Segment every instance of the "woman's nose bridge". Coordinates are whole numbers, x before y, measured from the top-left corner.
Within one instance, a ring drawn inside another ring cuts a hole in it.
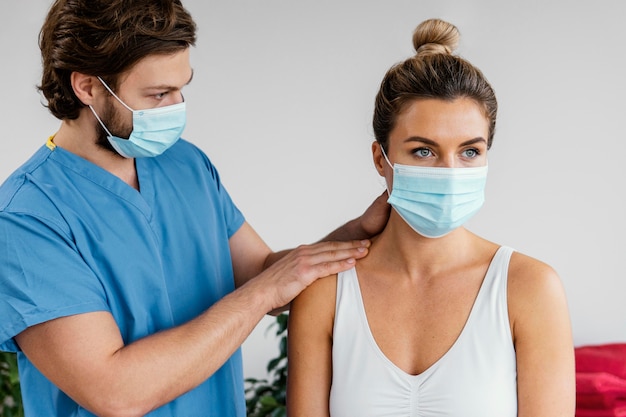
[[[451,153],[443,153],[439,159],[437,166],[447,168],[452,168],[456,167],[456,159],[455,154],[450,152]]]

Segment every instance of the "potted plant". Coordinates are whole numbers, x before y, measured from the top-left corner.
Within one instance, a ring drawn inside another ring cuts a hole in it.
[[[279,351],[277,356],[269,361],[267,365],[268,379],[262,379],[248,378],[245,380],[246,406],[248,417],[286,417],[286,394],[287,372],[287,332],[288,314],[284,313],[277,316],[275,322],[270,325],[268,330],[277,326],[276,335],[279,339]]]
[[[4,417],[23,417],[24,415],[20,388],[16,354],[7,352],[0,352],[0,415]]]

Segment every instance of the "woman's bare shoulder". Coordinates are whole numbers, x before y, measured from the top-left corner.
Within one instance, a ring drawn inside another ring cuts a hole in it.
[[[553,285],[561,282],[557,272],[551,265],[532,257],[519,252],[514,252],[511,256],[509,267],[509,274],[508,279],[510,287],[514,287],[516,290],[524,292],[525,289],[530,292],[540,290],[544,287]]]
[[[565,314],[567,310],[564,288],[560,277],[555,269],[547,263],[518,252],[513,252],[509,265],[508,288],[509,314],[514,324],[525,322],[532,323],[534,318],[541,319],[550,314]]]
[[[332,296],[333,298],[335,297],[337,281],[337,273],[326,277],[320,278],[315,281],[311,284],[304,290],[300,294],[296,299],[305,299],[310,300],[327,299]]]
[[[291,303],[290,315],[297,315],[301,317],[308,317],[307,320],[313,320],[317,322],[334,321],[334,316],[336,297],[337,274],[318,279],[301,292]]]

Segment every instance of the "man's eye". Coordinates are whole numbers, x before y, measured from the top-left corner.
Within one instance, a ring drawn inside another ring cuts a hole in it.
[[[158,99],[163,99],[167,94],[167,92],[161,92],[163,93],[159,93],[155,94],[155,97]]]

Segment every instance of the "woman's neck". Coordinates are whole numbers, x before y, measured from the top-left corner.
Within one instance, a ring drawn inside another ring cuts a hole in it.
[[[366,267],[382,268],[388,271],[414,278],[429,276],[435,276],[447,270],[454,269],[459,265],[468,262],[475,252],[474,247],[478,242],[485,241],[467,230],[461,227],[440,238],[428,238],[416,233],[393,209],[387,226],[379,236],[373,240],[369,255],[360,262]]]

